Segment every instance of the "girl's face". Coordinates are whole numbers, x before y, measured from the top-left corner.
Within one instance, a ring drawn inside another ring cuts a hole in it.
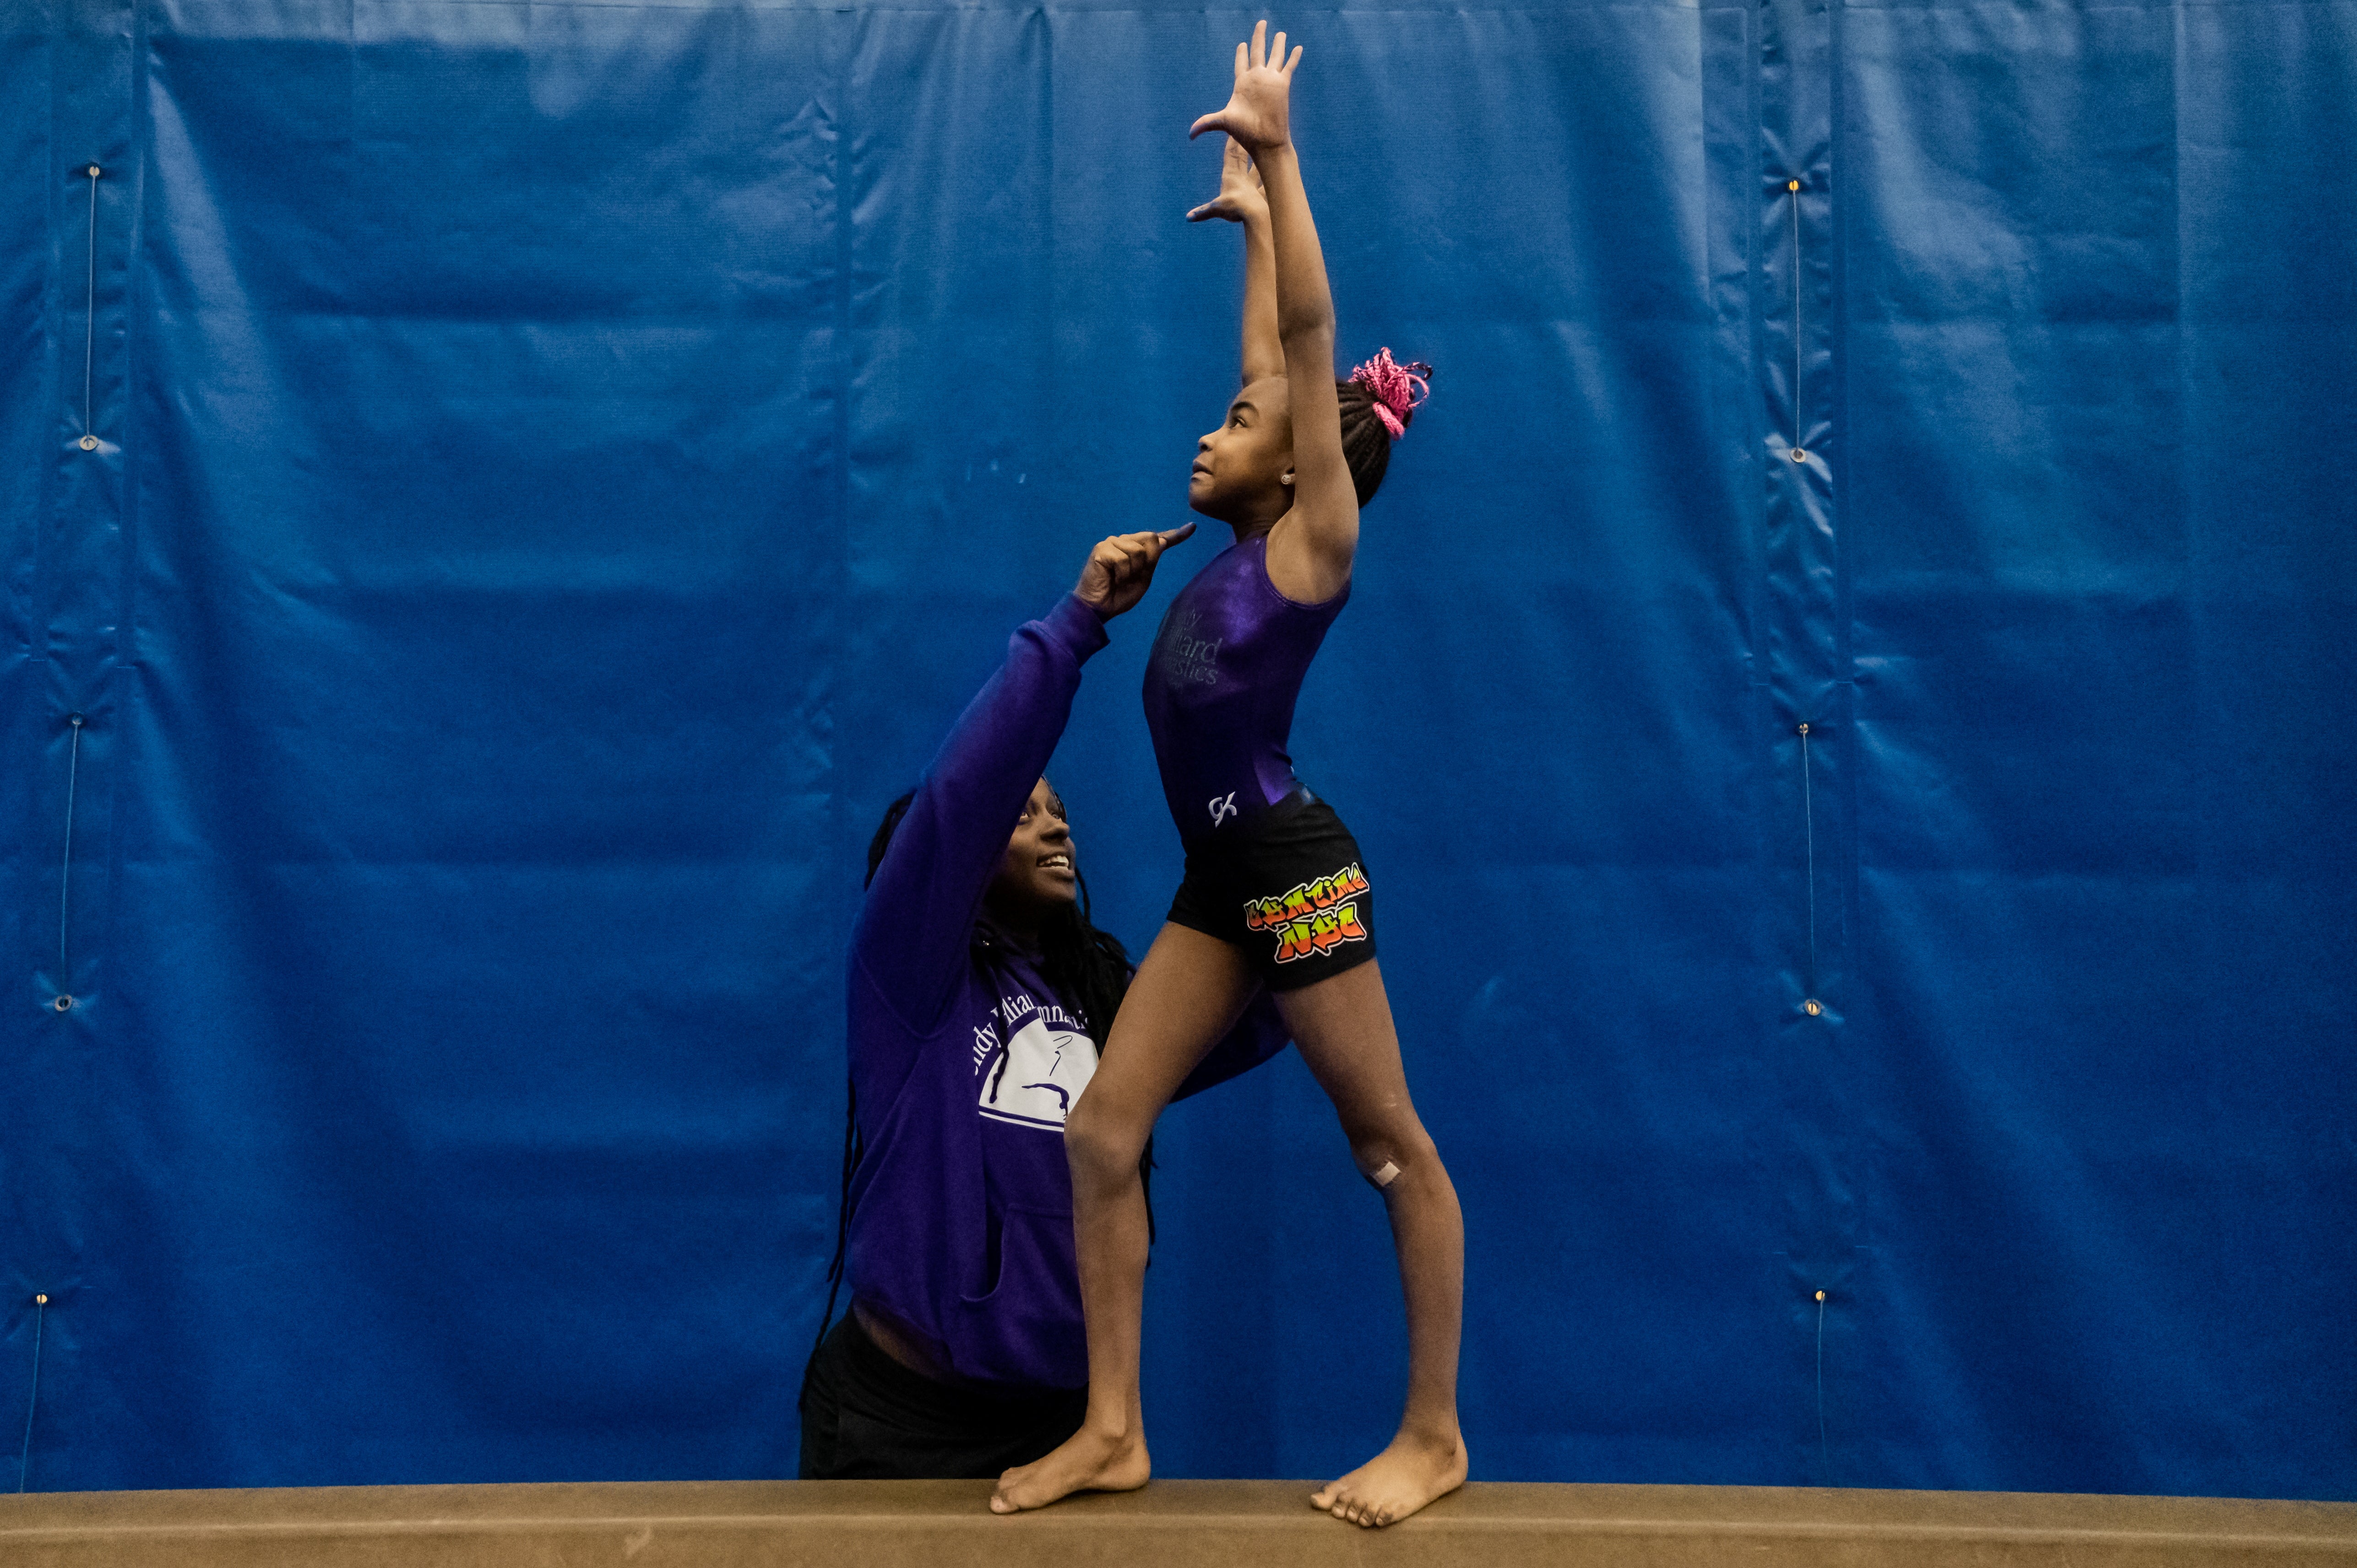
[[[1280,377],[1267,377],[1247,384],[1232,403],[1222,427],[1200,437],[1188,490],[1189,507],[1199,514],[1238,526],[1273,525],[1292,506],[1293,461],[1286,381]]]
[[[988,900],[1006,915],[1025,923],[1060,906],[1070,906],[1077,897],[1076,856],[1062,803],[1047,780],[1041,778],[1027,800],[988,893]]]

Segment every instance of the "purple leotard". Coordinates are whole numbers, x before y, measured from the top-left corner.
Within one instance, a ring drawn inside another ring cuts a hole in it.
[[[1286,746],[1300,685],[1326,634],[1350,596],[1348,585],[1322,604],[1302,604],[1283,596],[1267,575],[1265,535],[1232,545],[1203,568],[1172,603],[1161,625],[1145,675],[1145,708],[1167,799],[1183,843],[1192,849],[1223,828],[1241,827],[1300,788]]]

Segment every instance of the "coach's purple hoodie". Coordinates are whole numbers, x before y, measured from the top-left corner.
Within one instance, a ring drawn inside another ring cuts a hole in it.
[[[963,1381],[1072,1389],[1087,1383],[1085,1344],[1074,1257],[1070,1180],[1061,1139],[1064,1117],[1094,1070],[1097,1047],[1023,954],[1001,946],[987,965],[970,955],[976,914],[1022,809],[1064,729],[1084,660],[1108,642],[1103,620],[1071,596],[1012,636],[1007,659],[961,715],[922,779],[866,894],[854,931],[848,992],[848,1048],[865,1153],[853,1180],[848,1267],[856,1301],[927,1349],[937,1367]],[[1265,995],[1181,1088],[1182,1097],[1247,1069],[1284,1048],[1287,1036]]]

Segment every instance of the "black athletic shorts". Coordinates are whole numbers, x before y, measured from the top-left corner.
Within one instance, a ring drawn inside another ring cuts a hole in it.
[[[1218,938],[1245,950],[1262,981],[1272,992],[1296,989],[1346,971],[1376,957],[1372,891],[1356,842],[1330,805],[1302,790],[1188,853],[1184,877],[1167,918],[1169,921]]]
[[[901,1478],[996,1478],[1006,1469],[1040,1459],[1077,1431],[1086,1412],[1086,1391],[1044,1390],[1000,1396],[940,1382],[903,1366],[880,1348],[848,1313],[827,1335],[807,1366],[801,1401],[802,1435],[799,1474],[802,1479]]]

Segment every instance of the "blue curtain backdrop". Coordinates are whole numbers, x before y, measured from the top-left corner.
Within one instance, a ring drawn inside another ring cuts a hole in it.
[[[841,1119],[841,960],[867,833],[1022,619],[1049,607],[1100,533],[1179,521],[1189,447],[1232,386],[1237,236],[1180,220],[1215,185],[1218,147],[1184,141],[1255,12],[1157,4],[584,4],[527,0],[27,0],[0,11],[0,1423],[35,1489],[791,1474],[796,1386],[831,1246]],[[1441,373],[1367,528],[1356,593],[1302,699],[1299,765],[1353,821],[1384,892],[1386,967],[1416,1087],[1469,1215],[1464,1408],[1477,1477],[2357,1497],[2357,3],[1384,3],[1278,16],[1306,45],[1298,126],[1351,355],[1387,344]],[[1388,1434],[1405,1359],[1386,1230],[1292,1056],[1167,1120],[1147,1348],[1147,1407],[1163,1474],[1329,1476]],[[1057,767],[1104,922],[1142,948],[1178,872],[1135,698],[1153,618],[1211,543],[1194,543],[1091,670]]]

